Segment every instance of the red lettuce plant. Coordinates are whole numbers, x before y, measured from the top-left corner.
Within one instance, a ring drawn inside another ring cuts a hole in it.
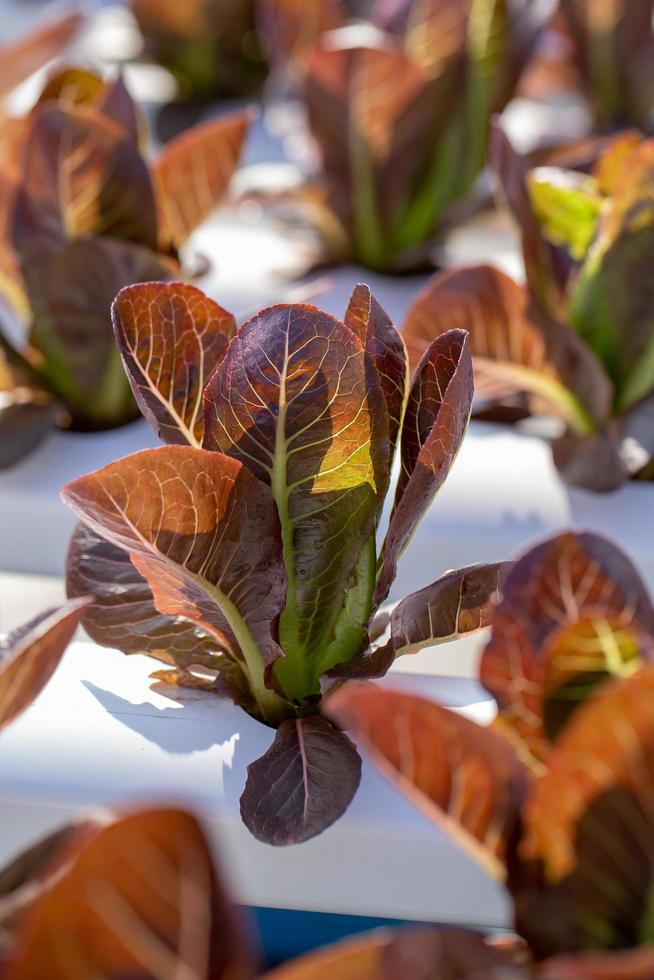
[[[554,460],[568,482],[597,492],[615,489],[632,475],[648,475],[654,449],[654,322],[649,267],[654,258],[654,230],[649,183],[654,173],[654,143],[628,131],[613,139],[602,152],[591,176],[551,167],[528,171],[499,128],[494,143],[495,169],[521,234],[528,286],[523,287],[492,267],[482,266],[441,273],[430,282],[409,311],[402,333],[413,358],[441,331],[452,326],[467,328],[477,372],[477,391],[491,399],[522,392],[532,413],[546,413],[560,418],[566,431],[553,444]]]
[[[10,465],[31,449],[56,422],[82,429],[108,428],[128,422],[139,414],[115,348],[109,310],[117,290],[130,283],[179,276],[178,252],[196,226],[217,206],[236,164],[247,127],[248,115],[243,111],[195,127],[167,145],[151,164],[141,152],[138,114],[121,79],[109,84],[86,70],[66,69],[49,81],[35,110],[25,120],[18,120],[0,146],[0,293],[5,301],[0,348],[0,465]]]
[[[502,110],[510,98],[550,5],[518,0],[450,0],[446,2],[408,2],[379,6],[374,16],[378,26],[362,40],[357,30],[322,34],[308,51],[296,5],[268,0],[280,13],[278,48],[302,54],[294,67],[298,92],[306,107],[309,129],[319,151],[322,169],[318,182],[307,189],[306,218],[323,236],[326,257],[333,260],[353,259],[374,270],[403,271],[426,263],[436,235],[452,217],[452,207],[466,197],[485,164],[491,114]],[[323,15],[310,37],[339,16],[336,4],[320,3],[317,8]],[[302,193],[296,198],[302,211]]]
[[[654,11],[652,0],[560,0],[560,13],[570,41],[572,53],[571,60],[584,93],[588,99],[597,124],[604,129],[634,124],[651,132],[654,122]]]
[[[113,316],[118,343],[137,402],[167,446],[137,453],[65,486],[62,496],[83,521],[73,539],[68,566],[69,595],[91,592],[97,599],[83,621],[95,641],[128,652],[150,653],[174,668],[154,675],[159,679],[204,686],[235,701],[257,719],[278,729],[271,750],[251,766],[242,802],[243,820],[258,838],[278,844],[300,841],[316,834],[343,813],[358,784],[360,762],[349,739],[318,713],[321,693],[345,676],[380,676],[396,656],[480,627],[496,587],[499,566],[474,567],[455,572],[402,602],[394,612],[391,640],[370,646],[373,616],[390,591],[399,559],[427,507],[446,478],[467,427],[472,396],[472,367],[464,331],[452,331],[438,338],[422,359],[409,386],[405,347],[390,320],[363,284],[356,287],[342,322],[309,305],[282,305],[263,310],[237,330],[233,317],[191,285],[156,283],[131,286],[117,295]],[[375,538],[397,444],[401,465],[390,522],[379,555]],[[211,668],[216,678],[204,683],[191,667]]]
[[[252,92],[260,85],[265,73],[265,60],[255,22],[256,0],[187,0],[183,4],[172,0],[131,0],[131,7],[143,36],[146,54],[171,71],[179,85],[178,100],[205,102],[221,96],[234,96]]]
[[[651,977],[654,973],[654,936],[651,925],[654,758],[654,608],[634,567],[620,550],[598,535],[564,533],[533,548],[511,568],[501,586],[502,598],[491,616],[492,631],[481,661],[481,680],[497,701],[498,719],[489,729],[425,699],[369,685],[350,685],[332,694],[324,710],[341,725],[351,729],[386,776],[508,888],[513,901],[516,931],[522,939],[513,973],[484,972],[480,938],[470,943],[469,954],[479,953],[479,975],[598,980]],[[449,976],[470,976],[464,969]]]

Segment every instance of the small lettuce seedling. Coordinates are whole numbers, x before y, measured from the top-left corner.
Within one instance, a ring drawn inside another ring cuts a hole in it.
[[[491,399],[522,392],[532,413],[548,413],[562,420],[566,432],[552,444],[555,463],[569,482],[591,490],[613,490],[631,476],[648,474],[654,450],[654,306],[649,269],[654,259],[654,225],[650,185],[654,170],[654,143],[631,131],[618,135],[602,150],[591,176],[549,167],[528,171],[500,129],[495,132],[494,163],[496,174],[521,232],[528,287],[523,287],[489,265],[438,274],[419,296],[408,314],[402,334],[414,359],[440,331],[455,325],[469,330],[478,392]]]
[[[651,923],[654,757],[654,607],[634,567],[620,550],[598,535],[564,533],[532,549],[507,572],[500,602],[491,616],[492,632],[481,662],[481,680],[497,701],[498,720],[487,729],[452,711],[418,697],[368,685],[350,685],[332,694],[324,710],[354,733],[383,773],[508,889],[514,905],[515,927],[524,944],[516,950],[515,973],[482,973],[489,976],[546,977],[552,980],[618,978],[645,980],[654,974],[654,936]]]
[[[194,127],[167,145],[151,165],[142,154],[138,113],[121,79],[109,84],[86,70],[68,69],[50,79],[36,108],[23,120],[17,120],[0,143],[0,294],[5,303],[0,344],[0,465],[10,465],[31,449],[56,421],[82,429],[110,428],[132,420],[138,412],[116,351],[109,311],[115,293],[128,283],[179,276],[178,252],[194,229],[218,204],[236,165],[248,123],[248,113],[240,112]]]
[[[151,283],[121,290],[112,309],[118,343],[138,405],[167,446],[137,453],[65,486],[62,497],[84,522],[75,535],[68,560],[68,594],[94,593],[96,601],[83,623],[96,642],[132,653],[149,653],[174,667],[156,678],[207,686],[190,667],[210,668],[217,677],[208,686],[278,731],[270,751],[250,768],[241,808],[245,823],[258,838],[277,844],[301,841],[321,831],[344,811],[358,785],[360,761],[349,739],[318,714],[322,692],[346,676],[381,676],[396,657],[480,627],[496,589],[499,566],[476,566],[452,573],[399,604],[391,618],[390,635],[371,645],[368,637],[388,625],[373,618],[388,595],[399,558],[450,469],[466,431],[472,399],[472,366],[465,332],[454,330],[438,338],[421,359],[410,386],[405,348],[391,321],[363,284],[355,287],[343,323],[310,305],[273,305],[237,329],[233,317],[192,285]],[[396,445],[399,449],[400,469],[389,526],[378,555],[376,538]]]
[[[301,52],[292,67],[298,93],[306,107],[309,128],[320,155],[321,173],[305,194],[306,220],[320,233],[328,260],[354,260],[373,270],[405,271],[428,263],[435,236],[452,217],[452,208],[467,196],[485,164],[491,115],[502,110],[512,95],[550,5],[492,0],[449,0],[445,3],[377,4],[376,23],[362,38],[360,25],[350,25],[343,31],[324,33],[307,51],[295,8],[285,16],[285,9],[294,5],[271,1],[269,5],[280,10],[279,47]],[[329,24],[335,4],[320,3],[324,23]],[[303,211],[302,191],[297,191],[293,202]]]

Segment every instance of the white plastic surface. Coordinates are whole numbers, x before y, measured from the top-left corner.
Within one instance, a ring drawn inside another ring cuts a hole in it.
[[[70,647],[57,673],[33,706],[0,736],[0,863],[58,825],[97,806],[169,801],[183,802],[200,814],[231,875],[238,901],[251,905],[428,920],[497,927],[507,924],[507,909],[503,892],[465,854],[414,810],[365,761],[361,786],[348,812],[322,835],[304,844],[281,849],[258,843],[240,822],[238,800],[244,784],[246,766],[268,748],[273,733],[227,702],[186,691],[184,704],[149,689],[148,674],[154,662],[79,643]],[[492,716],[492,706],[474,681],[398,674],[388,681],[461,709],[485,724]]]

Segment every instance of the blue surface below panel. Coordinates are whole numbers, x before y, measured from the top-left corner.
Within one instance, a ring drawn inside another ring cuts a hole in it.
[[[393,927],[425,924],[401,920],[305,911],[267,908],[245,908],[244,912],[250,921],[252,935],[259,938],[259,948],[267,969],[315,949],[355,935],[382,927]]]

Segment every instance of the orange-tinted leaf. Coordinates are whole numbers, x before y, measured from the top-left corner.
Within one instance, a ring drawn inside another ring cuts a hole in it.
[[[0,730],[26,709],[49,681],[76,629],[81,617],[91,600],[87,596],[71,601],[59,608],[43,614],[0,640]]]
[[[130,554],[133,564],[150,585],[157,610],[165,616],[184,617],[217,638],[219,644],[248,666],[251,684],[258,694],[262,716],[267,716],[264,668],[282,653],[276,641],[278,617],[284,604],[286,581],[282,559],[279,524],[271,492],[240,463],[221,454],[188,447],[173,446],[139,452],[65,486],[61,496],[90,528]]]
[[[417,364],[435,337],[452,328],[467,329],[475,371],[475,391],[484,398],[500,398],[519,392],[531,394],[534,411],[544,403],[574,427],[592,424],[593,418],[603,422],[611,412],[612,390],[610,382],[601,364],[570,327],[539,314],[533,307],[526,289],[492,266],[485,265],[438,273],[427,285],[415,300],[407,315],[402,331],[413,364]]]
[[[419,364],[411,386],[401,436],[401,470],[397,486],[395,501],[382,553],[382,567],[376,586],[375,601],[378,605],[386,598],[395,575],[397,562],[427,508],[445,480],[454,462],[468,425],[473,397],[473,371],[467,335],[463,330],[452,330],[435,339]]]
[[[610,195],[619,188],[619,180],[624,167],[633,153],[643,141],[643,134],[637,130],[624,130],[612,138],[604,147],[592,170],[601,192],[606,195]]]
[[[192,233],[220,204],[239,159],[251,117],[249,112],[240,111],[195,126],[167,144],[154,164],[153,171],[159,212],[161,247],[179,249]]]
[[[277,730],[273,744],[262,757],[249,765],[246,785],[240,801],[241,815],[246,826],[256,838],[266,843],[279,846],[300,843],[321,833],[343,814],[351,802],[360,780],[361,760],[351,740],[322,716],[308,716],[303,718],[284,721]]]
[[[498,702],[501,720],[523,741],[534,759],[542,761],[549,756],[550,744],[567,724],[569,717],[597,686],[612,676],[628,676],[654,653],[654,609],[636,569],[618,548],[597,534],[566,532],[535,547],[515,563],[502,586],[502,598],[493,616],[493,630],[481,662],[481,680]]]
[[[351,296],[344,318],[345,324],[351,328],[360,339],[378,372],[382,389],[385,397],[389,423],[389,436],[392,448],[396,445],[403,416],[409,378],[408,373],[407,352],[403,341],[390,319],[374,297],[369,287],[364,284],[357,284]]]
[[[503,878],[507,847],[516,829],[520,805],[527,781],[527,774],[508,741],[463,717],[436,704],[412,695],[380,689],[372,685],[348,685],[330,696],[323,710],[341,726],[352,731],[384,774],[429,817],[449,831],[494,877]]]
[[[193,286],[176,283],[145,283],[124,288],[117,297],[112,308],[114,328],[126,371],[139,407],[163,442],[201,445],[204,432],[202,397],[207,381],[224,356],[236,327],[235,318]]]
[[[648,665],[635,677],[610,685],[604,693],[581,707],[550,754],[547,772],[536,782],[524,808],[524,832],[518,852],[520,863],[512,887],[515,892],[518,928],[538,957],[574,951],[623,949],[652,942],[651,899],[653,882],[654,850],[652,787],[654,780],[654,667]]]
[[[370,935],[356,938],[309,954],[266,975],[265,980],[367,980],[522,980],[526,975],[518,966],[514,966],[509,956],[487,944],[481,935],[463,930],[422,927],[407,928],[390,931],[377,930]]]
[[[391,642],[396,656],[414,653],[423,648],[452,640],[483,628],[491,622],[494,604],[499,598],[500,583],[509,570],[510,562],[485,565],[474,565],[447,573],[431,585],[405,598],[394,608],[390,618]]]
[[[26,36],[10,45],[0,48],[0,61],[2,68],[0,75],[0,96],[4,96],[19,84],[61,52],[74,37],[85,19],[80,12],[72,11],[62,14]]]
[[[371,562],[367,560],[378,512],[389,481],[389,449],[384,398],[378,378],[370,371],[364,347],[352,331],[337,320],[309,305],[290,305],[267,308],[241,327],[205,391],[205,446],[240,459],[260,479],[271,486],[280,518],[289,585],[286,603],[280,622],[280,641],[286,654],[274,671],[289,697],[300,699],[319,690],[318,677],[336,663],[346,661],[361,650],[370,611]],[[360,608],[343,612],[362,556],[366,576]]]
[[[73,835],[65,851],[70,863],[21,919],[5,975],[10,980],[44,977],[59,980],[95,976],[115,980],[120,978],[189,977],[222,980],[249,980],[255,975],[232,909],[213,868],[210,848],[196,819],[182,811],[163,809],[134,813],[92,833],[85,829],[80,838]]]

